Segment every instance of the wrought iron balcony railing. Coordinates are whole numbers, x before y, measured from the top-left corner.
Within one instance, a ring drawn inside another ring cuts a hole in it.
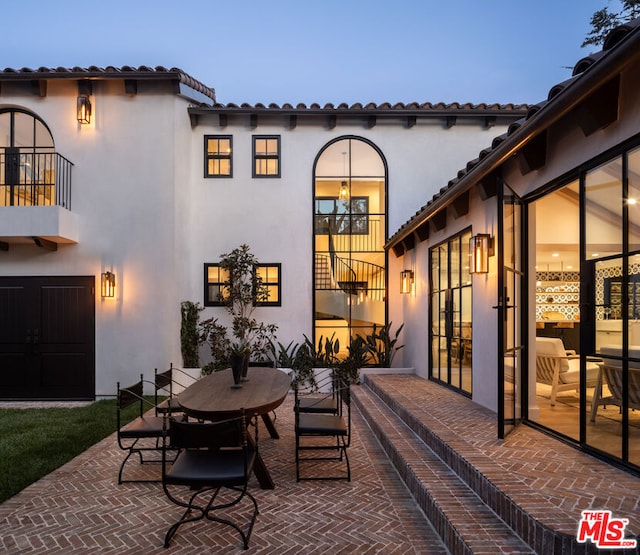
[[[73,164],[67,159],[59,154],[48,149],[26,148],[6,148],[0,151],[0,206],[58,206],[71,210],[71,176]]]

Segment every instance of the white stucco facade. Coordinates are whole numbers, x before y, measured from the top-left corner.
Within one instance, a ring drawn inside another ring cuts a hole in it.
[[[406,113],[390,118],[389,109],[377,110],[378,122],[371,126],[362,114],[342,114],[334,126],[326,125],[328,110],[299,110],[295,127],[280,109],[262,111],[255,127],[249,125],[250,109],[229,117],[222,127],[215,108],[193,120],[188,113],[189,106],[204,106],[178,93],[170,79],[138,80],[135,93],[127,92],[122,78],[108,74],[98,75],[92,80],[92,115],[90,125],[76,122],[77,81],[85,76],[70,73],[62,78],[37,75],[46,82],[46,95],[34,95],[25,81],[3,81],[0,110],[19,109],[33,114],[46,123],[55,143],[55,151],[73,163],[71,207],[1,206],[0,239],[9,249],[0,253],[0,276],[95,276],[95,396],[113,395],[117,381],[127,383],[143,372],[148,380],[155,369],[181,363],[179,338],[181,300],[204,301],[204,264],[219,262],[219,256],[246,242],[261,262],[282,264],[281,307],[257,308],[256,317],[277,324],[279,342],[302,341],[302,334],[313,334],[313,172],[315,159],[328,141],[347,136],[363,138],[377,146],[386,162],[388,230],[394,230],[430,198],[447,178],[523,112],[511,107],[490,126],[485,125],[494,108],[471,109],[448,126],[442,113],[417,109],[415,122],[408,126]],[[212,179],[204,177],[204,135],[224,134],[233,136],[233,177]],[[252,179],[252,135],[278,135],[281,139],[281,177]],[[100,273],[107,271],[116,274],[116,297],[100,298]],[[30,239],[34,235],[48,236],[58,245],[55,251],[40,248]],[[226,318],[223,308],[207,308],[202,316]]]

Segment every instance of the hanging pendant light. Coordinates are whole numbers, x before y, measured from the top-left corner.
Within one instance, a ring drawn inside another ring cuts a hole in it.
[[[343,158],[343,179],[340,186],[338,198],[341,201],[348,201],[350,198],[350,193],[348,183],[346,179],[347,175],[346,174],[346,158],[347,152],[342,152]]]

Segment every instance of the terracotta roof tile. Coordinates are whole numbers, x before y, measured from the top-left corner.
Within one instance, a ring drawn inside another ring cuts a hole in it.
[[[24,67],[20,69],[6,68],[0,72],[0,81],[6,81],[22,79],[58,79],[81,78],[106,79],[112,78],[165,79],[175,79],[194,90],[215,101],[215,90],[205,85],[188,74],[178,68],[168,69],[162,66],[151,67],[142,65],[138,67],[132,66],[123,66],[119,68],[110,65],[105,68],[90,66],[86,68],[76,66],[69,68],[59,66],[55,68],[40,67],[36,69]]]
[[[574,67],[572,77],[551,87],[547,99],[537,104],[529,106],[525,117],[512,123],[509,127],[507,132],[494,138],[490,147],[481,150],[479,157],[467,163],[466,167],[458,171],[458,176],[448,182],[448,186],[442,189],[420,210],[394,233],[387,242],[387,246],[393,245],[397,241],[402,239],[405,232],[410,229],[414,222],[423,220],[428,217],[427,212],[431,207],[442,195],[444,191],[453,189],[477,166],[503,143],[509,137],[520,130],[523,124],[543,110],[549,105],[553,104],[552,100],[580,78],[585,71],[602,59],[606,59],[606,54],[637,28],[640,28],[640,17],[616,28],[609,33],[605,39],[602,51],[590,55],[578,61]],[[516,110],[518,106],[506,104],[508,105],[498,105],[503,109],[509,107]],[[490,108],[496,109],[497,105],[493,104]]]

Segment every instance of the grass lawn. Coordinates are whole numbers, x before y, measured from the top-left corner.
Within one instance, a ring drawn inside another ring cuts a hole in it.
[[[26,487],[70,460],[105,437],[116,431],[116,400],[102,400],[85,407],[59,408],[0,409],[0,427],[3,431],[0,438],[0,504]],[[131,406],[123,415],[127,421],[137,416],[138,406]]]

